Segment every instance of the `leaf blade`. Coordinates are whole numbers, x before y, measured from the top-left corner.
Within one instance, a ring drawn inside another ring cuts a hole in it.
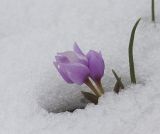
[[[136,84],[136,80],[135,71],[134,65],[133,52],[133,48],[134,40],[136,29],[141,19],[141,18],[137,20],[132,30],[130,38],[129,46],[128,50],[129,60],[130,73],[131,83]]]
[[[98,97],[95,95],[91,93],[82,91],[81,92],[85,98],[96,105],[97,103],[98,105]]]
[[[113,91],[118,94],[120,91],[120,89],[124,89],[124,86],[121,80],[121,79],[113,69],[112,70],[112,71],[117,81],[116,81]]]

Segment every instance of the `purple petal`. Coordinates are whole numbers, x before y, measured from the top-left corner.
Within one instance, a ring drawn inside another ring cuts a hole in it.
[[[59,56],[55,56],[56,62],[61,63],[69,63],[69,62],[68,58],[64,56],[58,55]]]
[[[75,52],[79,54],[84,56],[84,54],[81,50],[76,42],[75,41],[73,48]]]
[[[104,67],[105,69],[104,61],[102,57],[101,53],[97,53],[96,51],[90,50],[87,55],[88,60],[88,64],[90,72],[90,74],[91,78],[95,81],[99,81],[102,77],[104,74]]]
[[[68,76],[66,71],[64,67],[59,65],[57,62],[54,62],[54,64],[60,74],[64,80],[68,83],[73,83],[69,77]]]
[[[67,52],[59,53],[57,54],[60,56],[66,57],[69,61],[71,63],[81,63],[85,65],[88,65],[88,61],[86,56],[82,55],[79,54],[72,51],[65,51]]]
[[[62,56],[67,58],[70,62],[77,62],[78,61],[78,57],[76,56],[75,52],[71,51],[65,51],[67,52],[58,53],[57,52],[58,56]]]
[[[88,67],[82,64],[78,63],[74,63],[72,64],[65,64],[65,67],[69,78],[75,83],[80,85],[83,84],[88,77],[89,75],[89,71]]]

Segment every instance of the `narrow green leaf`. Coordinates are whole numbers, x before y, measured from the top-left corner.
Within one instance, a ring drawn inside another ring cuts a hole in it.
[[[95,95],[91,93],[87,92],[85,92],[81,91],[81,92],[86,99],[95,104],[98,104],[98,97]]]
[[[114,90],[114,92],[118,94],[120,90],[120,85],[118,81],[116,81],[116,83],[113,90]]]
[[[119,93],[120,89],[124,89],[124,86],[121,80],[121,79],[113,69],[112,71],[117,81],[116,82],[115,86],[114,87],[114,91],[115,93]]]
[[[129,59],[130,73],[131,83],[137,84],[136,83],[136,79],[135,72],[134,63],[133,54],[133,50],[134,38],[136,29],[141,19],[142,18],[138,19],[133,28],[131,33],[129,45],[128,51],[129,53]]]
[[[151,4],[152,2],[151,7],[152,17],[152,21],[155,22],[155,1],[153,0],[152,0]]]
[[[112,71],[117,81],[119,81],[119,78],[115,71],[112,69]]]

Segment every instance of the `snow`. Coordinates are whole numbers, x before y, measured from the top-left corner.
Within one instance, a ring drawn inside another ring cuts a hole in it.
[[[0,0],[0,75],[0,134],[97,134],[97,133],[104,134],[160,134],[160,124],[160,68],[160,37],[160,1],[156,0],[156,24],[152,24],[150,16],[150,0],[133,0],[135,1],[123,0],[120,1],[116,0],[69,0],[65,1],[61,0]],[[86,52],[90,49],[100,50],[102,52],[106,65],[105,75],[102,82],[106,92],[104,96],[100,98],[98,105],[88,104],[85,109],[78,109],[73,112],[63,112],[67,110],[72,110],[76,108],[83,108],[87,103],[79,91],[84,90],[89,91],[85,85],[81,86],[66,84],[59,75],[53,65],[54,55],[58,52],[72,49],[74,41],[78,43],[82,49]],[[134,47],[134,55],[136,72],[138,85],[130,85],[128,61],[128,46],[131,29],[136,21],[139,17],[143,17],[137,29]],[[112,92],[115,81],[111,69],[115,69],[122,78],[126,88],[118,95]]]

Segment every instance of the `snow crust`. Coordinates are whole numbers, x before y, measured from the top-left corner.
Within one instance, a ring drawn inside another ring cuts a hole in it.
[[[156,24],[151,23],[150,12],[150,0],[88,0],[46,0],[0,0],[0,134],[94,134],[160,134],[160,52],[160,1],[156,0]],[[89,91],[85,84],[81,87],[76,85],[69,85],[64,82],[59,75],[53,65],[54,55],[58,52],[72,49],[72,45],[76,41],[82,49],[86,52],[90,49],[100,50],[102,52],[106,65],[105,75],[103,79],[103,83],[106,92],[104,96],[100,98],[98,105],[88,104],[85,109],[78,109],[72,113],[63,111],[77,108],[83,108],[87,103],[79,91],[84,90]],[[143,17],[137,29],[134,47],[135,64],[138,85],[131,85],[129,78],[128,55],[128,46],[131,29],[136,21],[139,17]],[[117,95],[112,92],[115,81],[110,69],[115,69],[122,78],[126,90]]]

